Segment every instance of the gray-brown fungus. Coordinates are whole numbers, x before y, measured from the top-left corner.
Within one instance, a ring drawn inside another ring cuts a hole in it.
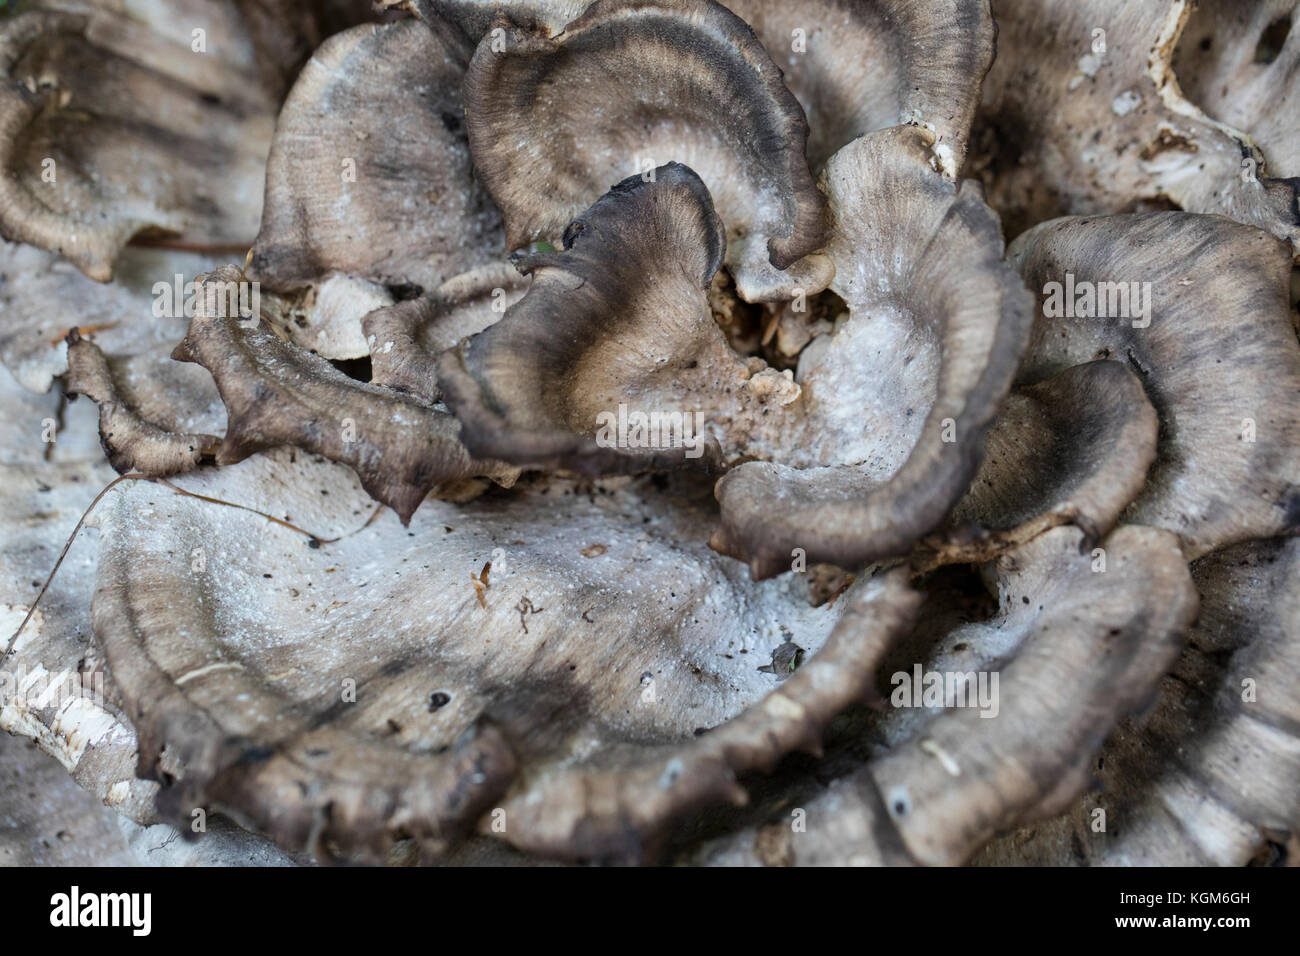
[[[978,104],[981,81],[993,61],[996,30],[987,0],[944,0],[923,4],[908,0],[818,0],[798,4],[777,0],[731,0],[726,5],[749,23],[783,72],[786,83],[804,108],[810,127],[808,158],[815,170],[844,145],[863,133],[903,124],[920,126],[935,133],[935,155],[943,174],[956,178],[964,159],[970,127]]]
[[[1008,396],[985,440],[985,457],[969,489],[950,514],[947,527],[922,542],[913,564],[924,569],[955,562],[982,562],[1059,524],[1075,524],[1095,543],[1113,528],[1123,511],[1142,490],[1148,469],[1156,457],[1158,419],[1137,375],[1117,361],[1103,360],[1072,367],[1035,385],[1016,390]]]
[[[557,240],[570,221],[610,186],[632,174],[648,178],[655,168],[674,161],[695,169],[712,195],[728,232],[728,261],[741,296],[751,301],[793,297],[793,289],[820,292],[831,276],[825,259],[799,260],[820,249],[825,240],[824,199],[814,184],[805,156],[808,125],[799,103],[782,82],[780,72],[745,22],[713,0],[598,0],[555,37],[514,27],[504,16],[480,43],[466,74],[465,91],[469,138],[477,172],[505,216],[507,244],[514,250],[534,240]]]
[[[362,24],[328,39],[304,68],[280,112],[267,170],[265,208],[251,263],[252,276],[274,291],[287,292],[321,282],[334,271],[388,285],[430,289],[451,276],[487,262],[502,246],[499,215],[472,176],[461,89],[463,69],[439,38],[417,20],[384,24]],[[404,118],[400,125],[391,121],[395,112]]]
[[[1296,276],[1296,0],[1193,4],[1179,0],[378,0],[28,0],[0,16],[0,699],[0,724],[57,760],[29,778],[60,821],[83,805],[49,782],[67,776],[124,821],[102,861],[509,865],[542,863],[1227,865],[1293,863],[1299,853],[1300,344]],[[19,859],[82,858],[38,847],[30,791],[9,813]],[[169,839],[201,810],[211,818],[197,843]],[[52,681],[92,691],[50,699]]]
[[[90,9],[84,15],[35,8],[0,20],[0,169],[0,231],[7,237],[59,253],[96,281],[110,280],[116,255],[129,240],[142,233],[179,235],[182,239],[216,245],[247,243],[257,230],[264,165],[274,117],[274,102],[255,79],[220,58],[194,58],[190,44],[109,12]]]
[[[528,290],[531,280],[508,263],[494,263],[449,279],[428,295],[376,309],[365,316],[362,323],[372,370],[371,382],[410,393],[431,402],[440,401],[442,396],[437,384],[437,355],[496,323]]]
[[[454,414],[465,424],[463,439],[474,454],[530,465],[602,474],[686,465],[717,467],[720,454],[712,429],[768,400],[760,384],[780,375],[752,376],[750,366],[731,349],[709,310],[707,291],[727,247],[722,225],[701,179],[687,167],[671,164],[656,169],[650,181],[634,176],[617,185],[564,230],[563,250],[515,257],[518,269],[534,277],[526,295],[498,322],[439,357],[437,379]]]
[[[788,571],[801,558],[849,566],[901,555],[941,522],[972,479],[981,459],[983,437],[1012,380],[1031,322],[1029,295],[1002,261],[998,222],[973,183],[952,184],[939,173],[930,151],[934,136],[917,128],[902,127],[862,136],[835,156],[821,178],[830,197],[833,237],[827,250],[837,270],[832,288],[850,307],[849,321],[800,357],[798,410],[803,436],[784,459],[741,464],[718,483],[723,522],[713,546],[748,562],[756,577]]]
[[[1098,786],[1056,820],[1025,828],[986,848],[981,863],[1027,862],[1056,865],[1189,866],[1275,865],[1290,862],[1300,825],[1296,794],[1300,784],[1300,678],[1300,644],[1295,625],[1300,616],[1300,538],[1256,540],[1230,547],[1191,563],[1191,574],[1200,596],[1200,614],[1150,713],[1121,724],[1094,763]],[[1100,810],[1113,824],[1101,830],[1091,825]]]
[[[228,288],[240,284],[240,274],[230,266],[200,279],[200,303],[188,332],[172,354],[176,360],[199,363],[212,374],[227,410],[228,428],[214,455],[218,464],[231,464],[262,450],[282,445],[293,446],[351,466],[373,498],[394,509],[405,524],[429,493],[455,496],[471,478],[486,477],[512,482],[518,471],[495,462],[473,460],[458,440],[459,424],[444,411],[408,395],[354,381],[322,358],[277,338],[255,314],[244,318],[219,305],[221,293],[209,297],[204,290]]]
[[[1300,252],[1300,210],[1295,179],[1276,178],[1271,161],[1247,132],[1224,124],[1225,116],[1211,116],[1184,95],[1172,60],[1194,5],[1178,0],[1132,3],[1121,0],[993,0],[994,15],[1000,25],[998,58],[985,83],[972,164],[989,189],[990,202],[1006,219],[1009,237],[1044,219],[1067,214],[1093,215],[1173,204],[1186,211],[1224,215],[1258,227],[1290,242],[1294,253]]]
[[[1094,755],[1117,721],[1149,704],[1159,679],[1174,661],[1197,608],[1196,593],[1174,536],[1155,529],[1126,525],[1105,539],[1106,570],[1098,573],[1094,557],[1080,551],[1081,531],[1057,527],[1002,556],[990,567],[1000,607],[995,617],[913,637],[928,652],[923,667],[937,673],[971,674],[970,702],[964,707],[922,706],[918,698],[892,700],[883,720],[884,747],[864,766],[800,792],[807,830],[795,836],[787,819],[748,828],[702,846],[694,862],[723,864],[960,864],[1000,832],[1063,812],[1090,782]],[[988,695],[977,688],[980,674],[1001,677]]]
[[[918,601],[901,572],[862,582],[835,604],[813,609],[784,582],[755,583],[689,531],[708,510],[707,490],[678,485],[661,492],[648,482],[583,493],[564,482],[531,483],[507,500],[428,504],[414,515],[408,536],[390,514],[368,523],[364,494],[344,469],[279,453],[185,478],[188,490],[284,513],[328,542],[320,545],[248,511],[219,508],[145,484],[118,491],[106,519],[95,609],[96,630],[141,741],[141,772],[164,784],[162,807],[178,818],[209,802],[253,821],[285,846],[381,858],[397,834],[411,833],[431,855],[489,805],[505,808],[505,838],[522,847],[565,857],[640,859],[666,825],[694,806],[744,797],[734,776],[745,769],[767,768],[792,748],[814,749],[829,717],[868,691],[878,657],[906,630]],[[809,658],[782,684],[759,668],[792,631]],[[455,783],[470,757],[479,760],[473,785]],[[204,553],[204,574],[191,571],[195,548]],[[147,526],[136,518],[143,508],[160,520]]]
[[[1123,520],[1167,528],[1181,536],[1189,560],[1232,543],[1300,531],[1300,349],[1287,296],[1291,267],[1288,247],[1261,231],[1219,217],[1165,212],[1100,218],[1069,218],[1046,222],[1017,238],[1007,255],[1038,295],[1040,313],[1020,375],[1034,382],[1070,366],[1105,357],[1124,361],[1137,373],[1163,424],[1156,458],[1141,494],[1123,514]]]
[[[69,372],[65,383],[69,396],[83,395],[94,401],[99,408],[101,441],[111,464],[120,473],[139,471],[158,476],[166,476],[192,470],[205,458],[212,458],[221,440],[213,435],[179,433],[167,430],[148,420],[123,396],[123,383],[99,348],[74,330],[67,337]]]

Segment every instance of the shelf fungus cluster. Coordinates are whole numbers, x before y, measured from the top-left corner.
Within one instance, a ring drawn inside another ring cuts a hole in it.
[[[117,814],[195,835],[196,813],[223,815],[297,862],[821,864],[1244,864],[1300,861],[1300,376],[1295,267],[1300,241],[1300,23],[1295,0],[1193,5],[1182,0],[806,0],[312,0],[32,0],[0,15],[0,622],[0,728],[32,738]]]

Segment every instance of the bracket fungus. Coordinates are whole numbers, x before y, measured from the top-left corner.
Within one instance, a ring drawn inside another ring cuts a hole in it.
[[[634,175],[613,188],[564,230],[563,251],[515,256],[517,268],[534,277],[527,293],[501,320],[440,356],[436,376],[452,410],[465,425],[464,442],[477,455],[596,474],[683,464],[716,465],[719,453],[704,429],[721,393],[752,396],[745,363],[733,352],[711,314],[706,291],[723,258],[727,240],[706,188],[694,171],[675,163],[657,169],[650,181]],[[627,406],[644,418],[641,406],[658,410],[676,405],[676,418],[668,423],[674,447],[656,437],[644,450],[634,434],[620,444],[602,412],[617,408],[615,426]]]
[[[244,243],[256,231],[263,168],[275,107],[256,79],[242,76],[238,65],[193,58],[188,44],[102,10],[81,14],[35,8],[0,21],[0,222],[3,235],[64,255],[91,278],[108,281],[118,251],[137,233],[173,234],[215,245]]]
[[[1126,525],[1104,542],[1112,560],[1105,573],[1094,573],[1090,556],[1079,552],[1080,530],[1056,527],[1000,557],[992,566],[1001,607],[995,617],[935,634],[919,633],[913,639],[930,650],[925,666],[940,674],[1000,674],[995,718],[973,707],[923,706],[914,700],[887,715],[882,752],[859,768],[801,794],[811,825],[800,836],[778,823],[779,845],[774,847],[763,825],[754,825],[701,847],[702,862],[727,864],[780,861],[799,864],[960,864],[997,832],[1062,812],[1089,782],[1093,754],[1117,720],[1143,707],[1177,654],[1197,607],[1196,592],[1173,535],[1154,529]]]
[[[1291,263],[1286,246],[1261,231],[1217,217],[1172,212],[1091,219],[1067,218],[1043,223],[1017,238],[1007,254],[1031,287],[1038,290],[1043,318],[1036,324],[1021,374],[1031,380],[1102,356],[1126,361],[1138,374],[1163,423],[1158,455],[1141,493],[1124,514],[1127,520],[1168,528],[1181,536],[1189,560],[1239,541],[1300,532],[1300,351],[1288,298]]]
[[[647,483],[597,495],[545,483],[521,489],[510,502],[433,503],[420,510],[398,543],[391,515],[368,523],[363,493],[328,463],[309,464],[312,482],[282,453],[189,480],[204,496],[249,501],[250,491],[277,489],[275,505],[332,542],[310,549],[298,531],[260,531],[264,519],[245,511],[212,510],[199,499],[166,497],[146,484],[124,492],[106,519],[95,614],[112,672],[141,738],[143,767],[176,809],[213,801],[262,826],[286,846],[305,850],[311,833],[344,851],[382,855],[399,835],[432,839],[446,826],[470,823],[484,808],[468,799],[452,818],[438,795],[458,793],[452,773],[469,772],[460,748],[476,755],[483,797],[504,801],[511,843],[565,857],[636,859],[661,827],[702,801],[737,798],[736,772],[770,765],[790,749],[816,746],[819,729],[846,703],[865,692],[874,660],[907,625],[917,602],[901,572],[862,584],[840,607],[799,607],[776,581],[755,591],[739,569],[683,533],[707,508],[707,497],[664,493]],[[780,686],[755,666],[783,641],[778,623],[797,630],[813,655]],[[163,535],[134,519],[146,502],[168,516]],[[189,555],[196,546],[209,552],[202,575],[167,554]],[[656,579],[650,590],[625,588],[630,574]],[[481,556],[491,567],[474,577]],[[316,484],[336,492],[322,500]],[[627,519],[653,515],[648,526]]]
[[[499,214],[472,178],[461,88],[463,69],[442,40],[416,20],[384,24],[362,24],[329,38],[305,66],[280,112],[267,166],[265,210],[252,254],[251,276],[275,292],[287,292],[322,281],[334,271],[390,285],[429,289],[456,274],[488,262],[501,243]],[[400,126],[391,121],[394,113],[404,118]]]
[[[1272,164],[1248,132],[1233,128],[1184,96],[1172,60],[1194,5],[1183,0],[1130,3],[1118,0],[994,0],[994,14],[1000,24],[998,58],[985,83],[979,127],[983,130],[983,154],[973,164],[988,187],[991,204],[1005,217],[1013,234],[1052,216],[1128,211],[1164,201],[1190,212],[1219,214],[1259,227],[1290,242],[1294,253],[1300,254],[1300,182],[1271,176]]]
[[[1125,865],[1180,864],[1244,865],[1253,861],[1274,862],[1294,840],[1300,820],[1296,794],[1300,786],[1300,697],[1300,662],[1295,635],[1300,578],[1300,542],[1293,538],[1254,541],[1228,548],[1192,563],[1190,571],[1202,596],[1200,619],[1189,635],[1188,646],[1167,678],[1155,713],[1139,727],[1125,729],[1102,753],[1111,757],[1110,777],[1117,804],[1128,804],[1133,824],[1114,846],[1103,848],[1104,860]]]
[[[1278,865],[1288,863],[1300,821],[1295,795],[1300,784],[1300,736],[1296,734],[1297,690],[1296,594],[1300,576],[1300,539],[1276,537],[1230,546],[1191,563],[1190,571],[1200,595],[1200,614],[1174,667],[1161,681],[1160,691],[1148,715],[1122,722],[1094,761],[1100,791],[1083,796],[1058,820],[1022,828],[983,851],[983,862],[1031,859],[1037,863],[1067,865],[1172,866]],[[1092,825],[1100,812],[1123,828],[1112,840]]]
[[[504,14],[514,24],[551,36],[562,32],[567,24],[578,18],[589,5],[592,0],[381,0],[384,6],[407,9],[440,35],[452,40],[459,48],[467,64],[479,42],[497,26],[497,18]]]
[[[304,863],[1075,864],[1293,864],[1299,851],[1300,319],[1294,308],[1296,238],[1295,0],[1234,5],[986,0],[382,0],[378,3],[152,0],[138,17],[114,0],[33,0],[0,18],[0,340],[0,728],[32,739],[82,787],[138,827],[180,826],[200,809],[218,816],[201,859]],[[212,56],[191,55],[190,21],[205,31]]]
[[[480,476],[512,480],[515,472],[494,463],[473,461],[458,440],[459,424],[445,412],[403,394],[354,381],[320,357],[283,341],[261,325],[258,317],[242,318],[214,305],[220,298],[204,294],[186,335],[172,354],[176,360],[199,363],[212,374],[227,410],[228,428],[215,456],[218,464],[233,464],[261,450],[287,444],[350,465],[374,498],[394,509],[405,524],[430,492],[448,493],[468,479]],[[239,283],[239,273],[229,266],[199,280],[201,291]]]
[[[802,105],[810,123],[808,159],[815,170],[858,135],[907,123],[925,128],[935,134],[934,156],[943,174],[955,178],[963,162],[982,79],[993,61],[996,30],[987,0],[947,0],[924,4],[903,0],[820,0],[797,4],[773,0],[734,0],[726,5],[749,23],[783,72],[783,79]]]
[[[692,167],[705,181],[729,233],[728,254],[740,295],[749,301],[788,297],[785,291],[796,286],[819,292],[831,277],[824,259],[795,264],[824,244],[824,199],[815,186],[804,153],[809,128],[801,106],[782,82],[780,72],[745,22],[714,0],[597,0],[555,37],[527,32],[500,18],[501,37],[490,34],[480,43],[466,74],[465,91],[469,138],[478,174],[505,216],[507,244],[514,250],[532,241],[556,239],[593,197],[631,173],[645,177],[669,160]]]
[[[804,460],[745,463],[726,475],[717,487],[723,525],[714,538],[715,548],[748,561],[756,576],[768,576],[791,568],[791,556],[801,550],[809,560],[852,566],[907,553],[919,538],[940,523],[972,478],[979,461],[983,436],[1011,381],[1031,323],[1029,295],[1002,261],[1000,227],[973,183],[951,184],[930,163],[933,135],[916,128],[902,127],[865,135],[834,156],[821,178],[829,194],[834,234],[827,251],[837,267],[832,289],[849,305],[850,319],[816,350],[810,345],[800,360],[805,441],[795,444]],[[891,224],[885,231],[872,226],[877,219]]]
[[[1136,375],[1117,361],[1101,360],[1068,368],[1057,375],[1009,394],[985,440],[985,456],[966,494],[952,509],[944,529],[923,541],[913,565],[928,569],[942,564],[988,561],[1017,543],[1033,539],[1051,527],[1070,523],[1083,530],[1092,544],[1108,533],[1141,490],[1156,454],[1158,418]]]

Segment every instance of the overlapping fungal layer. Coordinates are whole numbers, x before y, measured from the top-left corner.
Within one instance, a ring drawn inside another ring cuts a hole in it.
[[[793,288],[819,292],[830,279],[829,264],[819,258],[798,262],[821,247],[825,239],[824,200],[814,183],[803,152],[809,129],[800,105],[783,83],[780,72],[745,22],[713,0],[598,0],[555,36],[514,26],[503,16],[481,41],[465,76],[469,139],[476,171],[505,217],[507,245],[514,250],[536,240],[557,240],[570,221],[614,184],[633,174],[644,176],[670,161],[695,169],[711,193],[728,233],[728,261],[741,296],[750,301],[793,297]]]
[[[693,862],[729,865],[959,864],[1000,831],[1061,813],[1090,782],[1094,753],[1118,720],[1145,705],[1181,647],[1182,637],[1197,611],[1197,596],[1174,535],[1155,529],[1126,525],[1105,538],[1106,570],[1097,572],[1095,558],[1079,551],[1083,533],[1073,528],[1055,528],[1004,554],[994,565],[1000,607],[994,618],[912,638],[921,648],[930,645],[923,666],[934,672],[971,674],[970,700],[976,700],[978,672],[997,673],[996,699],[956,708],[892,709],[885,715],[884,744],[879,755],[850,773],[800,793],[805,831],[794,835],[786,808],[772,823],[753,826],[703,845]],[[996,717],[986,718],[983,704],[996,705]]]
[[[289,292],[321,281],[336,272],[390,286],[430,289],[456,274],[488,262],[501,248],[500,216],[472,176],[461,89],[463,68],[446,44],[420,22],[410,19],[388,24],[362,24],[330,38],[305,66],[279,115],[267,170],[265,212],[253,251],[250,276],[274,291]]]
[[[533,276],[528,293],[498,322],[444,353],[438,360],[437,381],[456,417],[464,424],[463,440],[474,454],[529,465],[603,474],[687,465],[716,468],[724,455],[735,457],[739,440],[723,432],[741,429],[732,420],[753,415],[776,391],[795,391],[788,379],[734,353],[713,317],[706,292],[727,248],[724,231],[704,184],[690,168],[671,163],[655,170],[652,180],[634,176],[617,185],[565,229],[562,251],[515,256],[518,269]],[[622,419],[677,415],[670,443],[656,426],[653,437],[618,433]]]
[[[935,133],[935,156],[943,173],[953,179],[962,165],[982,79],[993,61],[995,28],[987,0],[944,0],[938,3],[918,3],[913,0],[819,0],[797,4],[775,0],[731,0],[726,5],[750,25],[782,72],[784,81],[803,106],[811,129],[807,150],[810,166],[816,171],[843,146],[864,133],[904,124],[918,125]]]
[[[1300,737],[1297,733],[1297,668],[1300,664],[1296,598],[1300,572],[1300,538],[1274,538],[1234,545],[1191,563],[1191,575],[1200,595],[1200,611],[1181,656],[1161,682],[1159,695],[1149,712],[1121,723],[1094,762],[1095,791],[1080,798],[1062,818],[1025,827],[990,845],[978,859],[993,864],[1022,861],[1051,865],[1188,866],[1280,865],[1292,860],[1300,827],[1295,796],[1300,783]]]
[[[563,32],[566,25],[579,17],[592,0],[385,0],[386,4],[408,9],[437,33],[453,42],[467,63],[479,42],[497,26],[496,20],[503,15],[516,25],[550,36]]]
[[[829,717],[868,690],[877,658],[909,624],[918,600],[902,572],[862,583],[835,605],[813,608],[786,583],[757,584],[687,531],[708,511],[707,487],[676,486],[660,493],[650,483],[585,491],[563,482],[534,484],[505,499],[458,505],[435,501],[419,511],[405,534],[390,514],[371,521],[365,495],[338,466],[290,460],[284,452],[184,478],[188,490],[289,516],[314,539],[245,510],[222,508],[145,484],[113,492],[95,606],[96,630],[140,737],[142,773],[165,784],[162,805],[183,817],[195,806],[216,806],[253,821],[287,847],[382,858],[393,840],[410,835],[431,854],[492,805],[506,809],[506,840],[556,856],[639,859],[674,818],[700,804],[739,797],[735,774],[771,764],[790,749],[815,747]],[[759,669],[794,634],[809,658],[787,681]],[[203,572],[192,570],[195,548],[204,554]],[[142,508],[158,517],[147,525],[136,519]]]
[[[817,171],[833,153],[861,134],[905,123],[923,126],[937,134],[936,154],[946,175],[955,176],[964,156],[971,122],[979,99],[980,82],[993,60],[995,28],[987,0],[946,0],[941,4],[920,4],[906,0],[816,0],[798,5],[767,0],[732,0],[724,5],[752,29],[806,114],[810,130],[806,152],[811,170]],[[589,0],[410,0],[408,6],[438,32],[450,36],[470,51],[492,32],[497,14],[539,35],[557,37],[589,7]]]
[[[914,567],[927,570],[942,564],[987,561],[1016,544],[1030,540],[1052,527],[1070,523],[1084,530],[1092,543],[1111,531],[1125,508],[1141,493],[1149,467],[1156,457],[1158,418],[1135,373],[1115,360],[1101,360],[1068,368],[1049,379],[1015,390],[1006,398],[986,438],[984,459],[967,492],[952,510],[943,529],[926,538],[912,559]]]
[[[998,221],[971,183],[954,186],[931,165],[931,134],[906,127],[866,135],[836,154],[822,175],[832,209],[832,240],[827,250],[837,269],[832,289],[848,304],[851,318],[816,350],[810,345],[799,364],[800,399],[792,407],[802,433],[787,461],[743,463],[723,477],[717,490],[723,518],[713,546],[747,562],[757,577],[788,571],[795,555],[850,567],[907,553],[920,537],[938,525],[963,492],[979,465],[983,436],[1012,380],[1031,322],[1029,295],[1002,262]]]
[[[0,219],[0,231],[7,237],[59,253],[96,281],[110,280],[117,252],[141,232],[178,234],[184,239],[217,245],[247,242],[256,231],[261,205],[261,183],[274,115],[274,101],[238,62],[193,55],[189,45],[137,22],[94,9],[73,13],[38,8],[6,17],[0,25]],[[239,44],[229,37],[221,46],[238,56]]]
[[[1059,219],[1037,226],[1014,241],[1007,256],[1038,296],[1040,313],[1020,376],[1032,382],[1097,358],[1121,359],[1134,369],[1163,423],[1156,457],[1141,494],[1123,514],[1123,520],[1166,528],[1180,535],[1189,559],[1238,542],[1300,530],[1300,350],[1288,298],[1291,261],[1286,245],[1256,229],[1211,216],[1162,212],[1128,216]]]
[[[997,60],[986,79],[972,170],[978,170],[1011,238],[1035,223],[1064,214],[1092,215],[1123,211],[1168,201],[1189,212],[1221,214],[1258,227],[1290,242],[1294,253],[1300,249],[1300,211],[1295,180],[1274,178],[1273,164],[1248,133],[1225,124],[1225,116],[1210,117],[1184,96],[1171,61],[1194,5],[1182,0],[1161,0],[1137,4],[1114,0],[993,0],[994,15],[1000,25]],[[1294,160],[1282,154],[1276,158],[1287,169]]]
[[[529,788],[511,795],[504,808],[522,831],[511,841],[521,848],[545,855],[582,859],[596,858],[649,859],[671,824],[686,812],[729,799],[742,806],[749,797],[736,778],[746,772],[770,772],[782,758],[797,750],[818,754],[823,733],[835,714],[869,696],[877,668],[887,651],[911,627],[921,596],[908,585],[906,571],[897,569],[877,578],[864,578],[844,595],[844,614],[811,660],[784,656],[795,645],[789,640],[772,650],[771,663],[757,669],[787,680],[718,727],[694,734],[696,739],[625,754],[626,766],[599,760],[595,767],[564,768],[538,777]]]
[[[1252,226],[1185,212],[1041,222],[1003,252],[999,220],[960,172],[967,146],[1011,237],[1058,212],[1109,213],[1166,200],[1294,237],[1294,146],[1284,121],[1296,41],[1282,0],[1226,8],[997,2],[1002,54],[984,91],[983,133],[967,135],[995,33],[986,3],[606,1],[414,0],[324,43],[294,86],[275,130],[262,224],[249,273],[221,268],[199,286],[263,282],[260,314],[233,314],[160,303],[151,283],[208,270],[251,240],[271,113],[309,47],[360,15],[350,3],[219,3],[176,8],[225,40],[215,74],[171,17],[142,28],[111,2],[56,1],[0,24],[10,83],[0,121],[9,172],[4,232],[47,246],[2,249],[0,359],[36,396],[2,380],[0,619],[17,626],[90,492],[112,477],[94,440],[96,414],[113,465],[176,478],[173,487],[128,482],[106,496],[99,544],[79,542],[5,665],[104,674],[106,696],[66,710],[5,700],[0,725],[35,738],[98,796],[142,823],[214,808],[316,859],[496,861],[504,844],[542,859],[647,861],[692,839],[696,811],[709,810],[725,835],[686,853],[695,862],[1265,862],[1297,852],[1294,555],[1300,468],[1300,350],[1288,301],[1290,249]],[[703,413],[708,465],[725,469],[717,547],[768,580],[705,546],[718,506],[681,449],[608,447],[595,431],[619,410]],[[1001,678],[996,720],[975,709],[853,708],[887,694],[891,669],[916,664],[940,673],[992,672]],[[1056,312],[1049,289],[1133,283],[1141,313]],[[156,178],[175,158],[249,132],[246,154],[211,151],[192,177]],[[198,256],[119,246],[161,229],[201,246]],[[563,246],[504,260],[505,235]],[[58,147],[58,192],[28,160]],[[592,481],[544,472],[670,472]],[[1087,824],[1099,805],[1118,823],[1100,834]],[[781,760],[818,747],[829,726],[826,760]],[[122,114],[142,91],[158,115]],[[807,811],[804,832],[789,829],[790,799]],[[850,571],[896,557],[905,567]]]
[[[1252,540],[1194,561],[1190,570],[1201,596],[1201,614],[1188,639],[1188,646],[1164,682],[1156,709],[1144,722],[1123,727],[1104,751],[1100,769],[1107,794],[1098,802],[1127,823],[1119,839],[1096,849],[1096,863],[1126,865],[1239,865],[1276,862],[1296,852],[1300,821],[1300,645],[1300,539]]]
[[[510,483],[518,471],[494,462],[473,460],[457,438],[461,426],[446,412],[410,396],[383,387],[357,382],[317,355],[282,341],[262,324],[258,315],[243,316],[230,308],[229,290],[243,283],[241,274],[231,266],[201,278],[198,307],[185,337],[175,349],[173,358],[200,364],[212,374],[227,410],[228,429],[215,455],[218,464],[231,464],[262,450],[286,444],[349,465],[375,499],[393,508],[405,523],[431,492],[451,496],[470,479],[489,476]]]

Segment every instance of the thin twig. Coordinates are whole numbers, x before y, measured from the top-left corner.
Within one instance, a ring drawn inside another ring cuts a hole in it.
[[[10,639],[0,659],[7,658],[13,651],[21,633],[32,617],[60,568],[70,548],[90,514],[108,492],[121,483],[128,480],[142,480],[162,485],[184,496],[207,502],[250,512],[288,529],[305,536],[318,544],[329,544],[339,541],[340,537],[322,538],[289,522],[248,506],[188,491],[163,478],[133,472],[116,477],[100,491],[85,510],[64,545],[56,562],[24,618]],[[367,527],[374,521],[383,506],[379,506],[362,527]]]

